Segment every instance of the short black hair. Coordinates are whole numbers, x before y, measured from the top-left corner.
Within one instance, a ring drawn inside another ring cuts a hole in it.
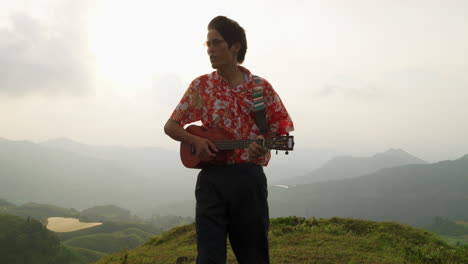
[[[237,58],[237,62],[241,64],[244,60],[247,49],[247,44],[245,30],[235,21],[224,16],[218,16],[213,18],[208,25],[208,30],[215,29],[217,30],[228,44],[230,48],[234,43],[239,42],[241,46]]]

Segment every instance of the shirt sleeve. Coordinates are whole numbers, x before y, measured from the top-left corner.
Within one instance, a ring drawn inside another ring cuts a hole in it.
[[[199,79],[195,79],[190,85],[188,89],[187,89],[179,103],[171,115],[170,119],[175,120],[179,122],[181,126],[194,122],[201,120],[203,107],[202,97],[199,91],[200,85],[199,87],[200,81]]]
[[[282,135],[290,132],[294,130],[294,126],[292,121],[283,103],[278,95],[272,87],[270,83],[265,80],[264,93],[264,101],[265,103],[267,120],[268,120],[269,131],[273,133],[278,133]]]

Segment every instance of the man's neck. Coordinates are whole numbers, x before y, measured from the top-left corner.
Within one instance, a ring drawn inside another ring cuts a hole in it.
[[[229,66],[231,67],[222,68],[217,70],[218,73],[222,78],[224,80],[232,87],[234,87],[238,85],[244,81],[244,76],[242,72],[237,65]]]

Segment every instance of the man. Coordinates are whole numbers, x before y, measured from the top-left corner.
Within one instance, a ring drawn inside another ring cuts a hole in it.
[[[266,109],[268,132],[284,134],[293,130],[293,123],[279,97],[268,82],[261,78],[256,83],[254,76],[245,68],[238,65],[244,61],[247,43],[244,29],[237,22],[222,16],[217,16],[209,24],[206,45],[209,58],[212,66],[216,71],[199,77],[193,80],[183,97],[164,127],[165,133],[174,139],[194,146],[195,152],[202,160],[214,159],[218,150],[210,140],[196,136],[186,131],[182,126],[200,120],[204,126],[210,128],[222,128],[234,139],[251,139],[262,138],[256,120],[252,99],[253,88],[261,84],[263,90],[263,96]],[[204,167],[199,173],[195,190],[196,200],[196,222],[198,257],[197,264],[217,264],[226,263],[227,235],[239,264],[260,264],[269,263],[268,236],[269,216],[267,198],[267,181],[262,166],[266,166],[270,158],[269,150],[254,142],[246,149],[237,149],[228,153],[226,163]]]

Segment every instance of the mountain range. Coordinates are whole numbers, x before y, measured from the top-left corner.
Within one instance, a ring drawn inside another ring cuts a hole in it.
[[[97,146],[87,145],[64,139],[50,141],[38,144],[26,141],[12,141],[0,139],[0,196],[12,202],[19,204],[29,201],[54,204],[68,208],[72,207],[80,210],[98,205],[115,204],[124,208],[128,208],[138,215],[154,211],[159,205],[166,204],[168,200],[175,201],[192,199],[193,188],[196,178],[179,165],[177,154],[158,148],[128,148],[116,146]]]
[[[113,204],[128,209],[137,216],[167,215],[193,216],[195,203],[193,191],[198,171],[184,168],[180,164],[178,153],[159,148],[135,148],[116,146],[100,146],[88,145],[62,138],[39,143],[0,139],[0,196],[16,204],[32,201],[81,210],[95,206]],[[344,156],[333,158],[317,169],[311,168],[308,173],[300,169],[292,173],[286,159],[266,168],[269,184],[270,213],[272,217],[294,215],[324,217],[337,216],[362,218],[374,220],[392,220],[419,225],[429,224],[433,217],[466,217],[465,212],[461,209],[467,202],[468,162],[466,156],[456,160],[429,164],[400,149],[392,149],[369,157],[354,157]]]
[[[408,153],[401,149],[390,149],[385,152],[376,154],[370,157],[364,157],[342,156],[336,157],[328,161],[322,166],[304,175],[288,179],[281,182],[276,182],[286,185],[293,185],[310,183],[343,179],[361,176],[378,171],[380,169],[411,164],[425,164],[426,162]]]
[[[333,216],[357,218],[376,220],[390,220],[420,226],[430,224],[433,218],[440,216],[447,217],[451,219],[468,219],[468,213],[466,207],[468,200],[468,155],[455,160],[438,162],[430,164],[414,164],[382,169],[366,175],[355,178],[291,186],[287,188],[271,187],[269,195],[271,217],[290,215],[311,217],[312,216],[328,217]]]

